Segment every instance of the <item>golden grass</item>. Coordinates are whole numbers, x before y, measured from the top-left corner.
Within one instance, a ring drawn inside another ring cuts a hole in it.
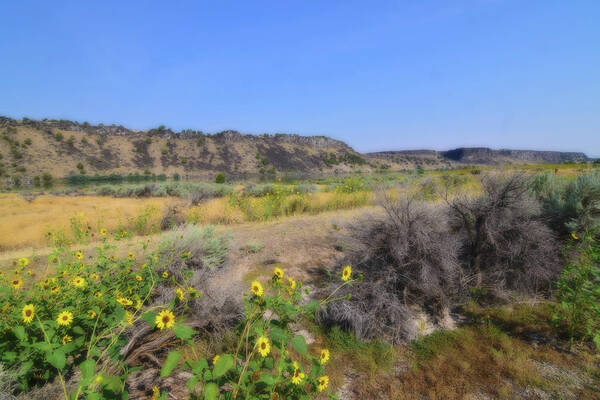
[[[100,228],[105,228],[112,232],[122,226],[132,227],[141,222],[136,219],[152,210],[156,215],[146,217],[160,218],[159,212],[168,203],[173,199],[163,198],[134,199],[130,198],[115,198],[95,196],[68,197],[62,196],[40,196],[29,202],[16,194],[0,194],[0,250],[5,251],[25,247],[39,248],[47,244],[45,235],[52,230],[68,230],[70,223],[70,218],[84,212],[84,217],[97,235]],[[147,221],[152,224],[156,221]]]
[[[184,213],[187,221],[200,224],[231,224],[252,221],[265,221],[284,216],[291,216],[305,214],[317,214],[322,212],[343,209],[349,209],[364,206],[372,203],[374,198],[373,193],[369,192],[343,193],[325,192],[291,195],[238,198],[231,198],[227,197],[214,199],[189,209]]]

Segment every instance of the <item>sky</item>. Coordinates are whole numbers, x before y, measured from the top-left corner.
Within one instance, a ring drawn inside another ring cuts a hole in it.
[[[0,115],[16,118],[62,118],[93,123],[120,124],[133,129],[148,129],[162,124],[175,130],[190,128],[212,133],[227,129],[248,133],[296,133],[304,135],[325,135],[346,141],[360,152],[420,148],[443,150],[460,146],[577,151],[600,157],[600,1],[527,0],[301,1],[36,1],[3,1],[0,6]]]

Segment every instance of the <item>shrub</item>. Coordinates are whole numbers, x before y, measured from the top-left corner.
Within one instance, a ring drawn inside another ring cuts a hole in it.
[[[582,258],[579,262],[570,263],[562,272],[556,286],[556,299],[558,303],[553,320],[556,325],[563,327],[568,334],[571,345],[575,339],[592,340],[600,350],[600,246],[593,243],[588,245]]]
[[[57,141],[62,141],[63,137],[63,134],[59,132],[54,135],[54,136]]]
[[[74,137],[72,136],[68,138],[66,142],[69,146],[73,146],[74,144]]]
[[[215,183],[221,184],[225,183],[226,179],[225,175],[222,173],[217,173],[215,177]]]
[[[32,140],[29,138],[27,138],[25,139],[23,144],[27,146],[30,146],[32,144]]]
[[[582,237],[588,232],[600,231],[600,172],[591,172],[579,175],[574,179],[568,182],[560,180],[550,173],[537,175],[532,182],[531,189],[541,203],[544,217],[548,220],[548,224],[560,234],[564,236],[577,231]]]
[[[245,252],[249,254],[255,254],[261,251],[264,247],[264,243],[257,241],[249,241],[244,247]]]
[[[229,248],[230,236],[217,234],[214,226],[208,226],[200,227],[193,225],[185,225],[176,228],[165,235],[159,245],[159,252],[164,259],[167,260],[167,267],[170,272],[175,273],[180,273],[182,269],[181,267],[184,263],[196,269],[203,268],[213,269],[222,266]]]
[[[460,257],[467,280],[476,286],[487,285],[499,292],[505,289],[522,291],[530,293],[542,290],[548,290],[560,271],[558,252],[559,245],[552,231],[539,220],[539,208],[530,195],[528,190],[529,182],[522,174],[496,175],[485,175],[481,181],[484,193],[475,197],[459,196],[447,201],[452,230],[460,235],[462,246]]]
[[[409,305],[419,305],[440,321],[447,317],[450,301],[458,292],[458,279],[460,275],[460,266],[456,257],[458,245],[454,236],[449,234],[445,226],[445,218],[442,210],[405,198],[396,201],[388,198],[383,200],[384,216],[369,216],[352,225],[349,229],[350,234],[346,241],[348,248],[347,262],[352,263],[357,272],[363,276],[363,281],[353,288],[351,299],[330,305],[320,311],[319,320],[328,325],[338,325],[353,332],[358,339],[380,337],[395,343],[415,337],[416,332],[411,321],[415,315]]]

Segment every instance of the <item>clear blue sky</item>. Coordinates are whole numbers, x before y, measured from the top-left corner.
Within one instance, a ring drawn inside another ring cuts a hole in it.
[[[415,148],[446,149],[461,145],[581,151],[600,157],[600,0],[578,1],[552,0],[390,1],[122,1],[77,1],[4,1],[0,6],[0,115],[36,118],[64,118],[95,123],[116,123],[141,130],[163,124],[174,129],[191,128],[214,132],[228,128],[255,134],[281,132],[328,135],[346,141],[360,151]]]

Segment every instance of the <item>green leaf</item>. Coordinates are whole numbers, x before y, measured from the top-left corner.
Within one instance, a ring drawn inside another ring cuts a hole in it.
[[[74,326],[72,330],[72,332],[79,335],[83,335],[84,333],[83,329],[79,326]]]
[[[153,328],[156,323],[156,321],[155,321],[157,314],[149,311],[143,314],[142,313],[141,319],[143,320]]]
[[[95,368],[95,363],[93,360],[89,359],[81,363],[79,367],[81,371],[83,380],[87,380],[92,378],[94,374]]]
[[[18,371],[18,376],[24,376],[30,371],[33,366],[33,362],[31,361],[25,361],[21,366]]]
[[[12,330],[15,335],[18,339],[22,341],[26,340],[27,336],[27,335],[23,326],[17,326],[12,329]]]
[[[193,363],[192,368],[192,372],[196,375],[200,375],[204,370],[208,368],[208,363],[206,359],[202,357],[202,359]]]
[[[32,346],[33,347],[45,352],[52,350],[52,345],[48,343],[44,342],[35,342],[37,343],[33,343]]]
[[[205,386],[204,391],[204,396],[205,400],[215,400],[218,398],[219,392],[219,387],[214,383],[209,383]]]
[[[320,303],[320,302],[316,300],[313,300],[308,303],[307,308],[309,311],[314,312],[318,307]]]
[[[226,373],[230,369],[233,367],[234,363],[233,357],[228,354],[223,354],[219,359],[215,365],[213,369],[213,378],[218,378]]]
[[[267,357],[263,359],[263,364],[265,368],[270,369],[274,368],[274,359],[271,357]]]
[[[279,327],[275,326],[274,326],[270,329],[269,336],[275,345],[280,346],[285,343],[289,340],[288,333],[284,330]]]
[[[307,346],[305,338],[301,335],[297,335],[292,338],[291,343],[292,346],[294,350],[301,354],[306,355],[307,353]]]
[[[276,381],[276,377],[273,375],[268,373],[264,373],[258,382],[264,383],[265,384],[269,386],[274,385]]]
[[[61,370],[65,367],[66,362],[66,358],[65,354],[62,350],[58,349],[50,353],[46,353],[46,359],[50,364],[56,368],[56,369]]]
[[[195,333],[194,329],[186,325],[180,324],[176,324],[173,330],[173,331],[176,337],[180,339],[190,339],[193,335]]]
[[[161,370],[161,376],[162,378],[167,377],[171,374],[176,367],[181,356],[179,352],[175,351],[171,352],[170,352],[166,360],[165,361]]]

